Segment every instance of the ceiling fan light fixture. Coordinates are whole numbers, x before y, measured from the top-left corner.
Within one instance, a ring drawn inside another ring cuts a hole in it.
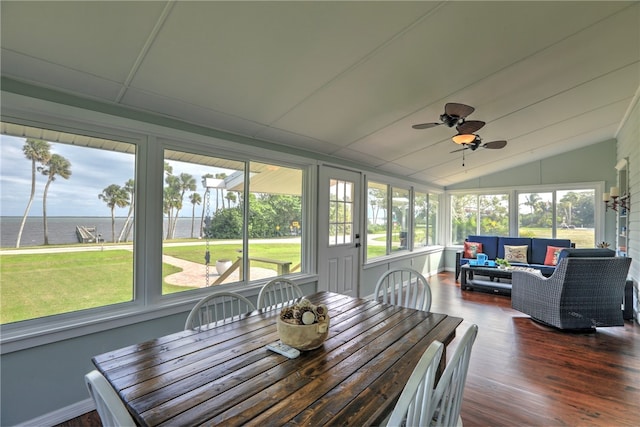
[[[475,141],[476,137],[476,135],[472,134],[459,134],[452,137],[453,142],[457,144],[469,144]]]

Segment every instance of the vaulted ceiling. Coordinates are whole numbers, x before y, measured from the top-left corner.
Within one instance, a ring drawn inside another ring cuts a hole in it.
[[[614,138],[640,88],[640,2],[605,1],[433,1],[311,2],[125,1],[45,2],[1,1],[1,71],[3,77],[254,138],[339,158],[391,173],[444,186]],[[438,121],[447,102],[465,103],[476,108],[468,118],[487,122],[478,133],[483,141],[508,140],[503,150],[465,150],[466,165],[451,138],[456,132],[445,125],[417,131],[412,124]]]

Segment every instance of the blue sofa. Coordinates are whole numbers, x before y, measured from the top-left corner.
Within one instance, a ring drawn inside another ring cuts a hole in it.
[[[471,242],[482,243],[483,247],[482,253],[486,254],[489,260],[495,260],[498,258],[504,258],[505,253],[504,248],[505,245],[514,246],[520,246],[527,245],[527,259],[528,263],[510,263],[512,265],[529,267],[539,269],[544,276],[551,276],[557,267],[544,264],[548,246],[571,248],[575,246],[569,239],[530,238],[518,237],[485,236],[469,235],[466,241]],[[459,251],[456,256],[456,280],[458,280],[461,266],[468,263],[471,259],[463,256],[463,251]]]

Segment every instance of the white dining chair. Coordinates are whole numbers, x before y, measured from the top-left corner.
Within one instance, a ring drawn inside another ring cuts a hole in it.
[[[218,325],[237,320],[243,315],[256,309],[249,300],[243,296],[233,292],[218,291],[211,294],[203,298],[194,306],[189,314],[185,323],[185,330],[195,330],[200,331],[209,324]]]
[[[99,371],[93,370],[85,375],[85,383],[92,398],[95,404],[103,426],[108,427],[121,427],[136,426],[134,421],[114,389]]]
[[[460,414],[463,393],[467,375],[472,348],[478,332],[478,325],[472,324],[462,337],[451,358],[447,363],[446,367],[433,392],[433,410],[432,425],[437,426],[462,426],[462,421]]]
[[[396,268],[387,271],[379,278],[375,288],[374,299],[379,302],[427,311],[430,311],[432,297],[430,287],[425,277],[417,271],[409,268]]]
[[[257,301],[257,309],[266,309],[282,308],[285,304],[303,296],[303,292],[299,286],[291,280],[283,278],[274,278],[263,286],[259,293]]]
[[[433,341],[421,357],[408,380],[390,416],[385,425],[390,427],[401,426],[426,426],[430,425],[430,417],[433,412],[432,407],[433,403],[432,398],[435,377],[444,349],[444,344],[438,341]]]

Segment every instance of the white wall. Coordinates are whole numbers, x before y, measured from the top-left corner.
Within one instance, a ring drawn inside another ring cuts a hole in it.
[[[638,284],[640,280],[640,87],[635,97],[635,102],[617,136],[617,160],[628,158],[629,187],[631,196],[631,209],[629,210],[628,225],[628,256],[632,257],[632,262],[629,276],[634,280],[634,285],[638,290]]]

